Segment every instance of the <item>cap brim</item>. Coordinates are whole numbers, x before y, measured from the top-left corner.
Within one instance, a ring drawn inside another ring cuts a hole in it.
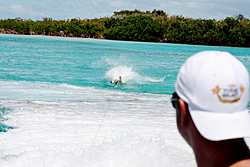
[[[250,117],[248,109],[243,110],[243,111],[232,113],[212,113],[210,112],[193,110],[189,108],[191,116],[197,129],[203,137],[209,140],[215,141],[231,139],[236,138],[241,138],[245,137],[250,136]]]

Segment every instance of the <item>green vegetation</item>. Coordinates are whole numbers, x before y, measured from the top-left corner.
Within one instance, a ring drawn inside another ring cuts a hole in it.
[[[31,34],[61,36],[92,38],[101,38],[118,40],[139,41],[164,42],[205,45],[226,46],[250,47],[250,20],[240,14],[233,17],[228,17],[223,20],[218,21],[214,19],[199,19],[185,18],[178,15],[170,16],[161,10],[156,10],[143,12],[137,9],[133,11],[126,10],[115,12],[113,16],[109,18],[89,19],[54,20],[50,18],[45,18],[42,20],[24,20],[20,18],[0,20],[0,33]]]

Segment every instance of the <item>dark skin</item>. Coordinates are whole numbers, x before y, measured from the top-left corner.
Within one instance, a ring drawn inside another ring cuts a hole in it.
[[[196,159],[197,165],[200,167],[229,167],[227,166],[234,167],[250,167],[249,150],[243,138],[220,141],[211,141],[206,139],[198,132],[190,114],[187,105],[183,100],[179,98],[175,103],[176,103],[177,126],[179,131],[182,136],[191,147],[193,149]]]

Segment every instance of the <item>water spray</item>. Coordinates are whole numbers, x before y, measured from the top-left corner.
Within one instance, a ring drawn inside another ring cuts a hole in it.
[[[112,100],[112,99],[115,94],[116,90],[118,86],[118,84],[115,88],[114,92],[110,100],[107,108],[101,122],[97,131],[90,147],[90,149],[91,149],[94,143],[95,139],[96,138],[101,126],[108,111],[108,109]]]

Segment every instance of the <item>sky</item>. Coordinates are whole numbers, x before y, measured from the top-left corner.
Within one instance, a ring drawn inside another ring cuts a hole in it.
[[[211,19],[222,20],[228,17],[234,16],[242,13],[245,17],[250,19],[250,0],[0,0],[0,19],[16,18],[19,17],[23,19],[41,20],[45,17],[51,18],[55,20],[65,20],[73,18],[84,19],[88,18],[89,19],[105,17],[109,17],[113,15],[115,11],[128,10],[132,10],[137,9],[143,11],[153,11],[154,9],[161,10],[165,11],[169,16],[176,15],[181,15],[184,17],[194,18]]]

